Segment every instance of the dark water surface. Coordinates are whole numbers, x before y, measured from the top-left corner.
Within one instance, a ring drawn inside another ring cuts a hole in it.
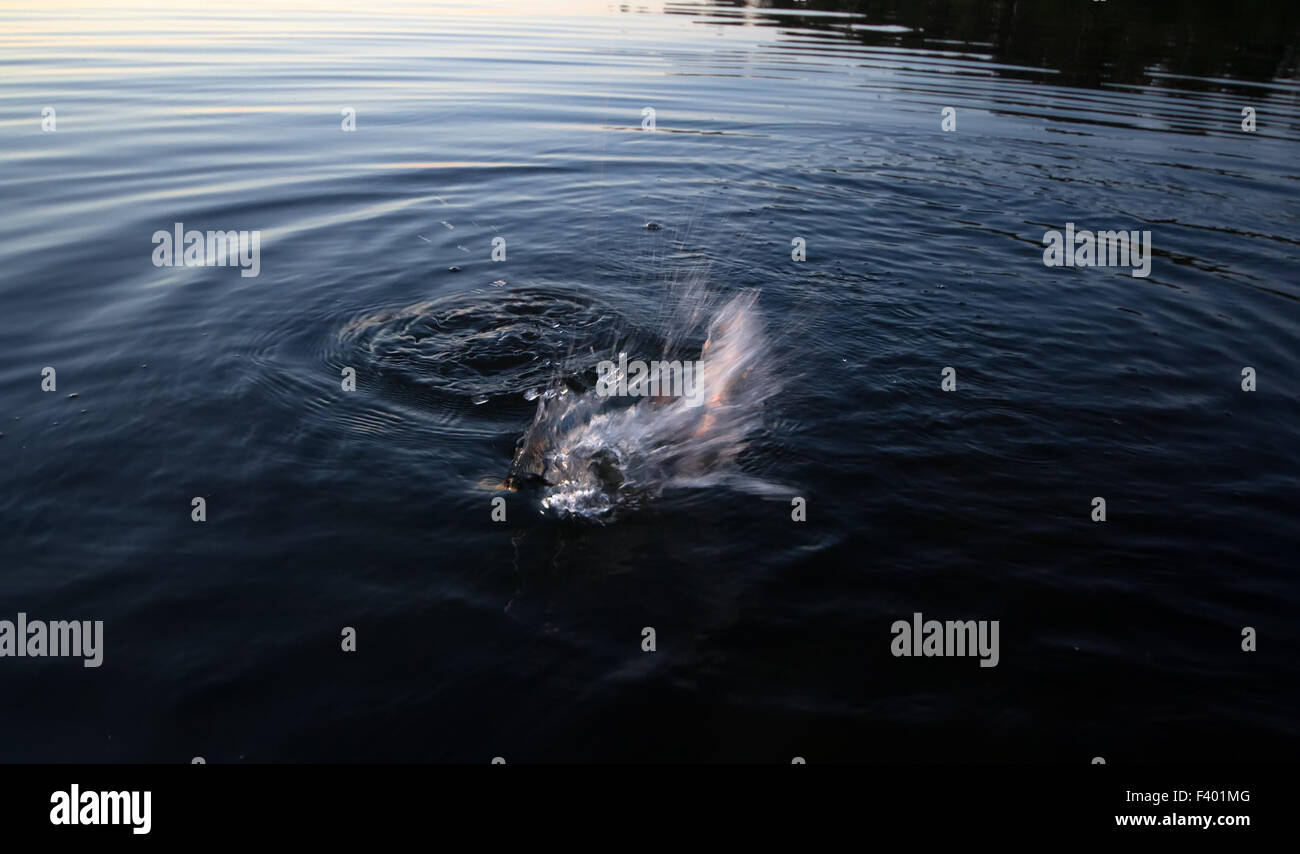
[[[0,657],[0,761],[522,761],[649,760],[829,761],[1297,759],[1300,376],[1300,8],[1291,3],[892,2],[819,11],[686,4],[211,4],[192,7],[2,3],[0,24],[0,618],[104,620],[104,662]],[[552,519],[529,492],[500,490],[541,388],[584,353],[661,343],[682,284],[703,281],[720,297],[757,287],[774,370],[787,379],[737,463],[778,495],[722,487],[675,489],[603,523]],[[1000,662],[892,657],[890,624],[918,610],[928,618],[1000,620]],[[1152,271],[1044,267],[1042,234],[1065,226],[1152,231]],[[151,236],[182,221],[186,228],[261,231],[260,276],[220,267],[154,267]],[[808,498],[808,521],[790,521],[792,495]],[[1108,521],[1090,521],[1092,497],[1108,499]],[[508,523],[489,518],[494,496],[507,497]],[[1258,653],[1240,650],[1244,626],[1258,630]],[[357,652],[340,651],[342,627],[357,629]],[[207,522],[190,521],[193,497],[206,497]],[[944,366],[957,369],[957,391],[939,389]],[[657,652],[642,652],[642,627],[656,628]],[[57,391],[41,391],[45,366],[57,369]],[[1257,110],[1257,131],[1241,130],[1244,106]],[[946,106],[957,109],[956,132],[939,128]],[[343,368],[356,368],[356,392],[340,389]],[[1241,390],[1245,366],[1257,371],[1258,391]]]

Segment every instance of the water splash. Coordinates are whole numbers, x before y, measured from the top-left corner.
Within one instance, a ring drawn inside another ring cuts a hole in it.
[[[557,378],[552,393],[540,395],[534,420],[520,441],[507,482],[513,488],[537,488],[543,514],[607,521],[621,508],[633,508],[671,488],[731,486],[767,493],[778,488],[740,472],[737,457],[763,425],[765,403],[781,390],[773,368],[764,325],[756,307],[758,292],[741,292],[708,314],[709,298],[693,293],[681,302],[664,344],[664,360],[683,359],[682,344],[706,318],[708,335],[698,357],[696,380],[700,390],[695,400],[664,395],[650,398],[603,396],[594,388],[572,394]]]

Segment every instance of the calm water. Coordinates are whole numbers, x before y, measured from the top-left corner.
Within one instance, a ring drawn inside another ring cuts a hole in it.
[[[1300,10],[1293,4],[872,2],[834,12],[687,4],[242,4],[178,8],[26,2],[0,4],[0,618],[104,620],[104,665],[88,670],[75,659],[0,658],[0,761],[458,761],[721,760],[1122,762],[1297,758],[1300,579],[1296,579],[1300,333]],[[755,289],[774,394],[753,408],[730,473],[769,490],[661,481],[651,498],[594,521],[555,518],[533,489],[500,489],[543,392],[559,377],[581,392],[600,355],[622,346],[651,359],[669,342],[698,355],[705,329],[674,319],[702,285],[713,302]],[[890,624],[917,611],[929,618],[1000,620],[1000,662],[892,657]],[[1152,272],[1044,267],[1042,234],[1065,226],[1152,231]],[[152,234],[185,228],[261,231],[260,276],[220,267],[155,267]],[[793,495],[808,498],[807,522],[790,521]],[[1090,521],[1092,497],[1108,499],[1108,522]],[[1257,629],[1259,652],[1241,651],[1242,627]],[[357,629],[357,652],[339,650],[343,626]],[[506,497],[508,522],[491,521],[492,498]],[[1258,391],[1241,391],[1242,367],[1256,368]],[[939,389],[944,366],[957,369],[957,391]],[[193,497],[207,499],[207,522],[191,521]],[[1257,110],[1257,131],[1242,131],[1242,106]],[[41,391],[45,366],[57,369],[57,391]],[[939,127],[946,106],[956,108],[956,132]]]

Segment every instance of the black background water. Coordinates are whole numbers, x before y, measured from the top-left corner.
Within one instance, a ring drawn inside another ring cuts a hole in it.
[[[1299,10],[1291,3],[947,2],[782,10],[700,5],[316,5],[310,10],[237,3],[202,9],[5,3],[0,19],[0,618],[104,620],[104,666],[89,670],[74,659],[0,658],[3,761],[526,761],[647,760],[832,761],[1297,759],[1297,484],[1300,214]],[[514,492],[506,525],[489,520],[489,503],[535,406],[524,399],[569,347],[661,325],[671,284],[704,277],[721,293],[756,286],[789,387],[744,458],[745,469],[809,499],[808,522],[791,523],[789,502],[724,491],[676,493],[604,527],[549,520]],[[890,624],[917,611],[932,619],[999,619],[1001,664],[890,656]],[[1065,226],[1152,230],[1152,273],[1043,267],[1042,233]],[[151,234],[180,221],[188,228],[261,230],[261,271],[153,267]],[[1108,522],[1089,521],[1093,496],[1108,498]],[[339,651],[342,627],[357,628],[357,652]],[[190,521],[192,497],[207,497],[208,521]],[[1241,651],[1242,627],[1259,631],[1259,652]],[[58,392],[41,392],[42,367],[57,368]],[[1242,367],[1257,369],[1258,392],[1240,390]],[[940,391],[940,369],[952,365],[959,390]],[[1258,131],[1241,130],[1241,107],[1257,109]],[[44,106],[57,109],[57,132],[41,132]],[[644,626],[657,629],[657,652],[640,650]],[[945,106],[957,108],[957,131],[939,130]],[[357,368],[357,392],[339,389],[346,366]],[[807,261],[790,260],[792,238],[807,240]],[[495,236],[507,239],[507,261],[490,260]],[[343,108],[356,109],[357,131],[340,130]]]

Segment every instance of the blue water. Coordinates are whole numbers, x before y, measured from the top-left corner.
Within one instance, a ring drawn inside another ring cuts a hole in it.
[[[1295,379],[1300,356],[1300,13],[1291,5],[1019,3],[896,0],[822,11],[687,4],[224,3],[198,6],[4,2],[0,15],[0,618],[103,620],[104,665],[54,658],[0,658],[0,761],[607,761],[990,761],[1135,762],[1297,758],[1300,418]],[[502,488],[542,391],[565,379],[581,388],[603,354],[630,347],[649,359],[668,341],[697,354],[706,332],[673,319],[695,287],[719,300],[756,289],[768,369],[781,389],[757,408],[732,472],[771,490],[673,483],[607,518],[555,518],[529,489]],[[1001,621],[1001,663],[891,656],[890,624],[919,610],[928,618]],[[1151,231],[1151,273],[1043,266],[1043,234],[1066,226]],[[260,270],[154,266],[152,235],[184,228],[260,231]],[[791,521],[791,496],[807,498],[807,522]],[[1107,498],[1107,521],[1091,521],[1093,497]],[[1242,651],[1242,628],[1257,630],[1258,652]],[[343,627],[356,629],[356,652],[340,650]],[[206,522],[191,521],[192,498],[206,499]],[[1242,368],[1255,368],[1258,390],[1242,391]],[[657,651],[642,651],[642,628],[655,628]]]

